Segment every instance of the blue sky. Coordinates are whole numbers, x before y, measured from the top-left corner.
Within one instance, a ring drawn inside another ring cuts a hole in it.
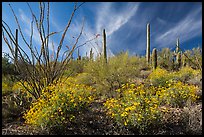
[[[85,56],[93,47],[94,55],[95,56],[102,51],[102,30],[106,28],[108,56],[113,56],[122,51],[128,51],[130,55],[144,55],[146,48],[146,24],[150,22],[150,41],[151,49],[156,48],[160,50],[165,47],[172,49],[174,49],[176,43],[176,39],[179,38],[181,47],[184,50],[199,46],[202,47],[202,6],[201,2],[86,2],[77,10],[70,28],[67,33],[61,53],[66,50],[66,46],[72,46],[81,29],[83,18],[85,18],[84,31],[79,41],[78,45],[82,44],[86,41],[95,38],[97,33],[101,35],[80,48],[80,55]],[[73,3],[67,2],[50,2],[50,19],[51,31],[60,31],[64,29],[70,17],[73,7]],[[26,2],[12,2],[10,3],[17,15],[23,31],[28,41],[29,41],[30,31],[30,24],[32,17]],[[16,23],[7,2],[2,2],[2,18],[11,28],[14,31],[17,27]],[[52,50],[51,41],[55,44],[54,48],[55,52],[59,43],[59,39],[62,33],[56,35],[51,37],[50,46],[50,50]],[[36,28],[34,28],[33,42],[38,49],[40,48],[40,40]],[[31,7],[39,18],[39,3],[35,2],[30,2]],[[2,40],[2,52],[8,52],[6,45]],[[26,50],[22,40],[19,40],[20,45]],[[78,54],[74,54],[75,57]]]

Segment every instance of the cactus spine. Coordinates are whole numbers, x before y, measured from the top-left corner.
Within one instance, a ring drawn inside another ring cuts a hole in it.
[[[148,65],[150,62],[150,25],[148,22],[147,27],[147,41],[146,54],[146,59]]]
[[[105,61],[107,64],[107,57],[106,44],[106,36],[105,29],[103,29],[103,52]]]
[[[152,60],[153,70],[155,70],[157,66],[157,51],[155,47],[152,52]]]

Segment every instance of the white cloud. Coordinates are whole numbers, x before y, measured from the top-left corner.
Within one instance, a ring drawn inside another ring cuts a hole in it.
[[[92,46],[93,44],[101,54],[102,50],[102,32],[104,28],[106,30],[106,34],[107,40],[106,38],[107,43],[109,43],[117,40],[119,39],[113,39],[112,35],[119,30],[122,26],[126,24],[136,12],[138,8],[139,4],[140,3],[125,3],[124,9],[121,9],[120,13],[113,10],[114,7],[113,3],[107,2],[103,2],[105,3],[101,3],[101,5],[95,7],[96,11],[96,22],[95,24],[96,26],[93,31],[87,24],[85,33],[86,32],[90,38],[93,37],[93,34],[100,34],[100,37],[98,37],[97,41],[92,42]],[[114,56],[113,52],[110,50],[111,46],[110,44],[107,44],[107,53],[108,57]],[[86,52],[89,51],[90,51],[91,46],[87,46],[83,48]],[[95,57],[97,56],[97,52],[95,50],[94,53]]]
[[[110,41],[115,41],[118,39],[113,39],[111,36],[130,20],[132,16],[136,13],[137,9],[138,9],[139,3],[125,3],[124,9],[122,9],[119,13],[115,11],[113,11],[113,7],[114,8],[112,3],[107,2],[105,3],[101,3],[101,5],[96,5],[95,9],[96,9],[95,15],[96,19],[95,27],[91,27],[90,23],[89,25],[87,19],[85,19],[85,24],[83,33],[79,40],[78,45],[80,45],[84,43],[89,40],[94,38],[96,34],[100,34],[100,36],[96,39],[92,40],[91,42],[87,42],[87,44],[81,47],[80,48],[80,52],[81,56],[85,56],[87,52],[88,56],[91,49],[92,48],[94,53],[94,57],[96,57],[98,53],[102,53],[102,29],[105,28],[106,30],[107,39],[107,43],[110,43]],[[77,16],[74,16],[74,18],[68,31],[65,38],[65,42],[63,43],[68,43],[69,46],[73,46],[72,44],[74,43],[81,30],[82,22],[82,18]],[[114,55],[110,49],[111,45],[107,44],[107,53],[109,57]],[[58,30],[61,28],[58,24],[57,21],[52,21],[52,25]],[[38,41],[37,39],[34,40]]]
[[[26,35],[26,36],[30,38],[31,32],[31,19],[26,16],[26,15],[22,9],[19,9],[20,17],[21,21],[24,23],[23,28]],[[34,21],[33,28],[33,39],[35,43],[34,45],[35,45],[38,50],[40,50],[41,45],[42,43],[40,37],[40,35],[35,24],[35,23]],[[53,53],[53,48],[52,43],[53,41],[54,47],[54,51],[56,55],[57,49],[57,47],[58,43],[56,42],[51,38],[49,40],[48,46],[49,50]],[[62,53],[66,50],[62,49],[61,48],[60,55],[61,57],[62,55]],[[56,23],[55,26],[56,27],[58,27]],[[27,42],[31,42],[29,41],[31,40],[27,41]]]
[[[97,11],[97,15],[96,28],[97,32],[102,32],[102,31],[105,27],[107,34],[107,36],[109,36],[115,32],[128,22],[130,19],[136,12],[139,6],[139,3],[128,3],[125,7],[121,12],[115,12],[111,9],[113,9],[113,4],[111,3],[103,3],[99,8]]]
[[[164,32],[164,33],[157,36],[155,40],[156,43],[161,47],[165,46],[170,45],[174,46],[176,42],[176,39],[179,38],[181,42],[184,42],[191,39],[192,38],[201,34],[202,32],[202,18],[198,18],[198,14],[200,13],[202,9],[200,8],[195,11],[189,14],[182,20],[172,28],[170,28]]]

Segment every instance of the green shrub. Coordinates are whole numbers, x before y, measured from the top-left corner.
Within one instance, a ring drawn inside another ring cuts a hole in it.
[[[195,77],[201,75],[201,74],[200,70],[195,70],[190,67],[183,67],[178,71],[174,72],[168,71],[164,69],[158,68],[155,70],[148,76],[148,81],[149,79],[151,83],[155,86],[162,86],[166,87],[167,86],[167,82],[170,81],[180,81],[184,83],[185,83],[190,79]]]
[[[172,76],[171,77],[170,72],[166,71],[168,70],[162,69],[158,67],[158,68],[151,73],[148,77],[148,78],[153,85],[159,87],[157,86],[166,87],[167,85],[167,83],[166,82],[170,80],[171,80]]]
[[[145,58],[135,57],[129,57],[127,51],[126,53],[122,53],[113,57],[109,58],[107,63],[104,62],[103,58],[99,57],[95,61],[91,61],[86,64],[84,70],[84,72],[88,74],[86,79],[83,80],[86,81],[90,81],[92,85],[93,86],[94,86],[101,95],[107,95],[107,97],[109,97],[114,96],[114,92],[111,91],[113,91],[120,87],[121,87],[122,84],[126,83],[139,76],[140,71],[141,69],[146,67]],[[88,80],[91,79],[93,80]]]
[[[175,72],[172,73],[172,79],[174,79],[178,81],[181,81],[185,83],[192,78],[196,77],[197,76],[201,75],[201,72],[198,70],[192,69],[191,67],[185,66],[187,67],[182,67],[179,71]]]
[[[31,104],[31,103],[33,100],[30,94],[28,93],[24,90],[17,90],[16,88],[13,88],[19,86],[18,87],[20,88],[20,85],[14,83],[14,87],[13,86],[12,91],[10,94],[3,96],[2,101],[2,117],[4,122],[10,121],[11,123],[14,119],[15,120],[18,118],[22,118],[23,113],[28,109]]]

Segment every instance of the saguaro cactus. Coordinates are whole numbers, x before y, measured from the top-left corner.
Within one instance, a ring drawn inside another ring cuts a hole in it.
[[[152,52],[152,61],[153,69],[155,70],[157,66],[157,51],[155,47]]]
[[[178,70],[181,66],[181,59],[182,53],[181,55],[180,48],[179,39],[178,37],[176,44],[175,54],[176,56],[176,67]]]
[[[93,60],[93,52],[91,47],[90,54],[90,60]]]
[[[147,41],[146,54],[146,59],[148,65],[150,62],[150,25],[148,22],[147,27]]]
[[[179,69],[181,66],[181,52],[178,52],[176,56],[176,60],[177,68]]]
[[[103,29],[103,52],[105,61],[107,64],[107,57],[106,44],[106,36],[105,29]]]
[[[76,59],[81,60],[81,57],[79,51],[79,47],[78,50],[78,58]]]
[[[177,39],[176,48],[176,52],[175,50],[176,54],[179,52],[180,45],[179,42],[179,38]]]

